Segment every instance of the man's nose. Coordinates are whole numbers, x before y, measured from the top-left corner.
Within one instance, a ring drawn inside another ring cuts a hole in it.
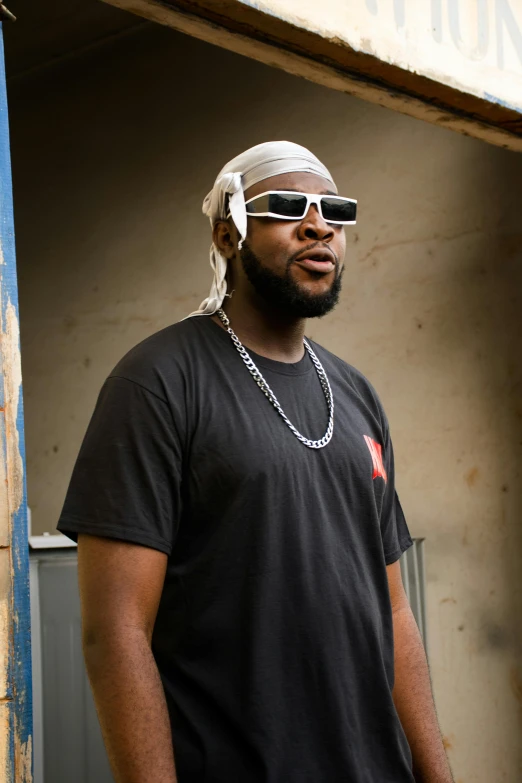
[[[330,241],[334,235],[333,227],[327,223],[322,217],[316,205],[311,204],[307,214],[300,223],[299,230],[299,235],[301,239],[311,239],[326,242]]]

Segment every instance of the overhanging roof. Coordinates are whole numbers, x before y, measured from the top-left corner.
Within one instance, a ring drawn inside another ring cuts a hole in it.
[[[463,0],[447,3],[442,0],[416,0],[415,4],[400,0],[289,0],[104,0],[110,4],[346,93],[514,150],[522,150],[522,0]]]

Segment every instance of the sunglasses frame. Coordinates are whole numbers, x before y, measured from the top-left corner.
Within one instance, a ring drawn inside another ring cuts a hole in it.
[[[246,214],[252,217],[272,217],[277,219],[298,221],[303,219],[307,215],[311,205],[316,205],[320,215],[328,224],[339,225],[356,225],[356,220],[352,221],[338,221],[328,220],[323,216],[321,203],[321,199],[332,197],[340,199],[344,202],[348,202],[357,205],[357,200],[343,197],[332,194],[311,194],[295,191],[282,191],[271,190],[257,195],[245,202]],[[284,216],[273,212],[253,213],[248,211],[248,204],[260,198],[271,194],[294,195],[306,197],[307,201],[304,213],[300,217],[290,216]]]

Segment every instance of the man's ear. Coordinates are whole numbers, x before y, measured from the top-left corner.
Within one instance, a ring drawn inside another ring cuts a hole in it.
[[[232,259],[237,251],[238,237],[237,230],[232,220],[218,220],[214,225],[212,234],[214,243],[216,246],[227,259]]]

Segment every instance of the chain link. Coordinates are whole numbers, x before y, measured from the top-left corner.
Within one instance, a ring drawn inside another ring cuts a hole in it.
[[[217,314],[225,327],[247,368],[261,390],[286,423],[298,440],[308,447],[314,449],[320,449],[327,445],[332,438],[334,425],[334,402],[330,384],[325,371],[315,353],[306,339],[303,339],[304,344],[316,369],[327,403],[329,411],[329,421],[325,435],[319,440],[311,440],[302,435],[287,417],[275,395],[237,336],[230,326],[230,321],[223,309],[218,309]]]

